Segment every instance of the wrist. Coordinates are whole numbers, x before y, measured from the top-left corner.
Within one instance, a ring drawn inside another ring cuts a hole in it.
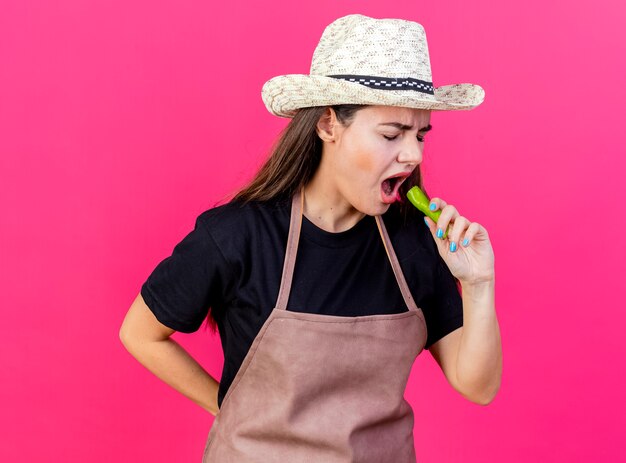
[[[483,277],[476,278],[471,280],[459,280],[462,288],[469,288],[467,289],[476,288],[487,287],[495,285],[495,274],[491,274],[491,275]]]
[[[461,289],[463,296],[476,300],[480,300],[486,297],[493,297],[495,290],[495,277],[469,281],[461,281]]]

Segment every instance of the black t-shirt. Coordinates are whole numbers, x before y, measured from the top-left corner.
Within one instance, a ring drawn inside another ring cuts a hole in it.
[[[281,199],[264,202],[230,203],[207,210],[197,217],[195,227],[173,250],[172,255],[160,262],[141,287],[141,293],[146,303],[161,323],[175,330],[188,333],[196,331],[205,319],[209,309],[217,324],[224,353],[224,366],[218,394],[219,407],[254,339],[276,303],[284,261],[292,200]],[[350,229],[339,233],[333,233],[320,229],[304,216],[287,310],[342,316],[357,316],[403,312],[407,310],[373,216],[366,216]],[[462,299],[452,275],[440,255],[419,211],[407,220],[392,206],[382,217],[415,302],[423,310],[428,330],[426,348],[463,324]]]

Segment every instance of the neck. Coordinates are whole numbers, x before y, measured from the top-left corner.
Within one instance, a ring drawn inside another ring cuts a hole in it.
[[[326,231],[336,233],[345,231],[356,225],[365,215],[353,207],[343,196],[335,185],[327,180],[329,176],[323,174],[321,165],[313,178],[304,188],[304,207],[303,214],[313,223],[318,227]]]

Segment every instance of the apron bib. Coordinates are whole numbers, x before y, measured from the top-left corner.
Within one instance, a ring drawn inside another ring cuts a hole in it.
[[[410,293],[381,217],[376,215],[377,225],[408,310],[401,313],[347,317],[290,311],[286,309],[291,286],[302,219],[303,196],[300,191],[293,198],[287,247],[277,304],[261,328],[226,394],[209,432],[202,463],[319,463],[416,463],[413,435],[414,415],[411,407],[404,397],[407,382],[414,360],[426,344],[427,330],[422,311],[416,305]]]

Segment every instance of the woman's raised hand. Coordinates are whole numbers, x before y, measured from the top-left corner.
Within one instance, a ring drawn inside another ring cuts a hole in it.
[[[437,223],[425,215],[424,219],[437,245],[439,252],[453,276],[459,279],[462,284],[473,284],[493,280],[495,275],[494,266],[494,252],[486,229],[477,222],[472,222],[460,215],[456,208],[452,205],[448,204],[442,198],[430,198],[430,211],[442,210]],[[449,225],[450,227],[447,238],[443,240],[443,232]]]

